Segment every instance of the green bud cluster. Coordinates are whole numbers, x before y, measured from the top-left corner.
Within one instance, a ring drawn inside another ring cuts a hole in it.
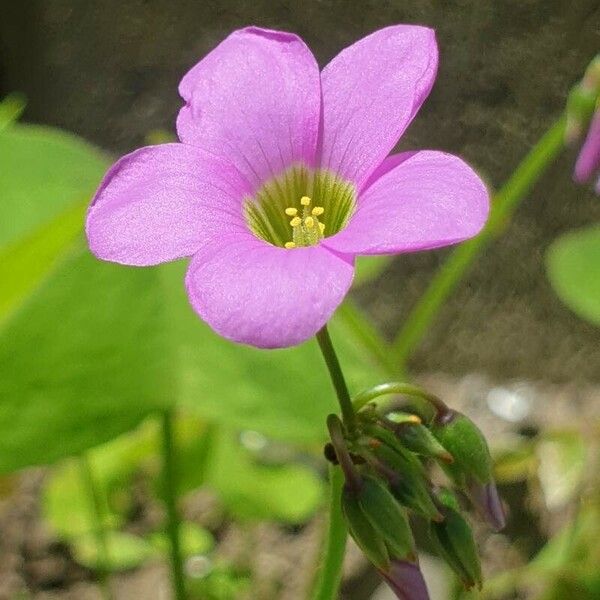
[[[436,398],[433,404],[433,416],[425,423],[422,416],[397,411],[391,412],[380,411],[374,402],[360,408],[350,432],[332,414],[328,420],[332,441],[326,450],[326,456],[343,467],[346,480],[342,498],[342,508],[351,535],[367,557],[381,573],[396,592],[410,585],[414,598],[426,600],[428,596],[420,571],[409,519],[411,513],[428,521],[431,541],[438,552],[467,588],[482,586],[481,566],[471,528],[454,493],[449,489],[435,487],[430,479],[430,467],[435,461],[439,464],[462,497],[469,499],[476,510],[494,529],[501,529],[504,525],[504,513],[492,475],[492,462],[485,438],[473,422],[464,415],[447,407]]]

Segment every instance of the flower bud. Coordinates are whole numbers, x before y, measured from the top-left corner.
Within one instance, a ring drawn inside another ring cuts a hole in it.
[[[429,430],[429,429],[420,423],[406,419],[404,413],[390,413],[386,418],[394,424],[394,432],[404,446],[413,452],[420,455],[439,459],[447,463],[453,462],[453,457],[440,443]]]
[[[445,519],[441,522],[431,522],[430,531],[431,538],[437,548],[439,553],[458,576],[466,587],[470,588],[476,585],[481,588],[482,580],[481,566],[475,542],[469,525],[459,512],[458,504],[452,494],[446,490],[442,490],[439,495],[440,507]]]
[[[442,518],[431,497],[426,472],[418,458],[402,447],[392,432],[379,428],[374,427],[368,432],[379,437],[373,437],[369,444],[370,451],[379,462],[375,466],[388,481],[393,495],[401,504],[428,519],[438,520]]]
[[[406,514],[383,483],[372,476],[364,476],[359,491],[345,485],[342,496],[342,508],[352,537],[367,557],[374,565],[400,600],[429,600],[426,584],[420,571],[414,548],[414,542]]]
[[[392,562],[387,572],[379,571],[399,600],[429,600],[429,596],[423,576],[419,568],[418,564],[408,561],[397,560]]]
[[[391,559],[395,559],[415,561],[416,559],[412,534],[405,511],[399,504],[384,483],[373,477],[364,476],[363,485],[358,496],[358,502],[363,513],[385,544]]]
[[[364,513],[360,505],[357,494],[351,489],[345,486],[342,495],[342,510],[346,520],[350,533],[357,545],[374,566],[383,571],[387,570],[390,566],[388,552],[385,544]]]
[[[487,443],[482,433],[468,417],[456,411],[451,410],[434,419],[431,427],[432,433],[437,439],[450,453],[455,461],[451,464],[444,467],[461,487],[465,485],[467,477],[471,477],[483,484],[492,481],[492,461]]]
[[[473,505],[478,513],[493,530],[500,531],[506,526],[506,519],[505,512],[494,481],[493,480],[485,484],[482,484],[475,480],[470,480],[467,484],[467,494]]]

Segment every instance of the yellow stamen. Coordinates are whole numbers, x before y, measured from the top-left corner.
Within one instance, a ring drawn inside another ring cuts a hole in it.
[[[313,216],[318,216],[322,215],[325,211],[324,207],[318,206],[317,206],[313,208],[311,212]]]
[[[288,249],[292,249],[296,247],[296,245],[293,241],[289,241],[285,243],[285,248]]]
[[[309,197],[305,196],[303,196],[300,200],[301,205],[304,206],[309,206],[311,202],[311,200]]]
[[[321,235],[325,234],[324,233],[325,228],[325,224],[320,222],[319,225],[319,227]]]
[[[293,216],[297,215],[298,211],[297,209],[292,207],[289,207],[285,209],[285,214],[289,216]]]
[[[311,216],[307,217],[306,217],[304,221],[305,225],[308,228],[313,228],[315,223],[313,217],[309,217]]]
[[[296,216],[290,221],[290,225],[293,227],[295,227],[301,224],[302,220],[300,217]]]

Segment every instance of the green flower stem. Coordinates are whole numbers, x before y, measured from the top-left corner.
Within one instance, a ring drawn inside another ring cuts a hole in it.
[[[543,136],[527,155],[508,180],[495,196],[492,202],[492,209],[487,223],[482,232],[475,238],[457,247],[439,270],[426,291],[411,312],[392,344],[394,358],[400,372],[404,371],[406,362],[414,348],[421,340],[447,298],[484,247],[503,232],[519,203],[563,149],[566,119],[564,114]]]
[[[340,467],[331,466],[329,470],[330,488],[330,503],[328,529],[321,562],[321,566],[313,595],[313,600],[335,600],[338,596],[338,590],[342,575],[342,569],[348,531],[341,511],[341,494],[344,481],[344,476]],[[340,406],[345,427],[351,432],[355,427],[356,417],[350,396],[339,361],[332,344],[327,327],[325,325],[316,336],[332,380]],[[328,419],[328,427],[331,419],[335,418],[341,429],[341,424],[337,418],[331,415]]]
[[[101,498],[101,494],[94,476],[93,468],[88,455],[84,453],[81,456],[79,461],[82,480],[85,488],[89,496],[91,517],[94,524],[94,535],[97,549],[98,563],[97,574],[104,600],[112,600],[112,595],[109,582],[110,560],[109,548],[104,523],[104,517],[103,504]]]
[[[324,541],[323,553],[320,562],[322,566],[318,573],[315,587],[311,600],[336,600],[342,576],[342,570],[348,532],[343,516],[341,506],[341,495],[344,479],[341,468],[331,465],[329,469],[330,491],[330,502],[327,535]]]
[[[371,401],[379,397],[392,394],[397,395],[406,395],[418,398],[427,402],[433,408],[435,413],[445,413],[450,410],[441,399],[417,386],[412,384],[397,382],[386,382],[363,391],[356,395],[353,401],[354,410],[358,412],[362,408]]]
[[[172,410],[166,409],[162,414],[162,443],[163,465],[163,495],[167,512],[167,533],[170,544],[171,575],[175,600],[186,600],[186,595],[182,556],[180,544],[180,520],[177,509],[177,472],[175,456],[175,444],[173,426],[174,415]]]
[[[330,338],[326,324],[316,335],[317,340],[324,358],[332,380],[341,410],[344,424],[350,432],[355,428],[355,414],[350,396],[341,367]]]

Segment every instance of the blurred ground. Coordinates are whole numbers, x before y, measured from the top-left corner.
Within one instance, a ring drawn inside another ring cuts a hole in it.
[[[440,74],[432,95],[400,146],[404,147],[432,147],[459,153],[472,163],[497,187],[561,111],[566,93],[600,46],[600,2],[596,0],[465,0],[449,3],[442,0],[380,1],[309,0],[304,2],[257,0],[194,1],[182,0],[79,2],[63,0],[32,0],[26,3],[0,0],[0,92],[24,91],[30,100],[24,119],[56,125],[75,132],[117,153],[140,146],[149,130],[172,127],[180,103],[175,86],[184,72],[234,28],[250,23],[296,31],[310,44],[322,65],[345,46],[374,29],[397,22],[424,23],[436,28],[441,49]],[[600,202],[590,192],[572,185],[570,174],[575,153],[571,151],[559,161],[525,202],[503,238],[488,249],[455,295],[413,359],[416,370],[443,370],[462,374],[475,368],[500,378],[525,377],[563,381],[600,378],[600,331],[572,316],[553,295],[544,275],[543,257],[546,247],[559,233],[600,219]],[[361,291],[359,298],[389,335],[397,328],[445,255],[446,251],[400,257],[374,288]]]

